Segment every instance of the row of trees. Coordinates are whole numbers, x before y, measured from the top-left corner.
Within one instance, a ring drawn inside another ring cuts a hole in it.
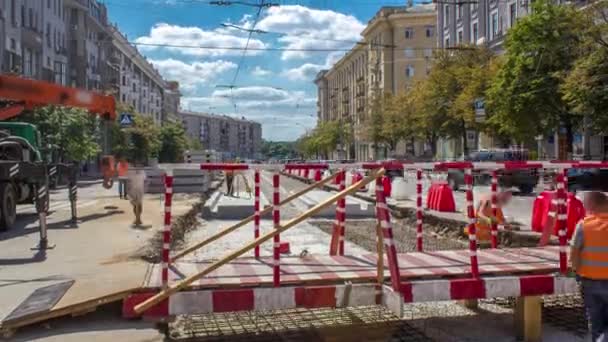
[[[591,126],[599,131],[608,132],[608,7],[604,1],[584,9],[568,5],[555,5],[548,0],[534,1],[532,14],[522,18],[509,30],[504,43],[506,52],[500,57],[484,46],[464,46],[435,53],[431,70],[427,78],[396,95],[387,95],[372,100],[371,117],[366,122],[367,138],[378,146],[384,146],[393,151],[399,141],[413,138],[424,139],[435,156],[437,143],[440,138],[466,139],[467,129],[486,132],[502,140],[505,145],[512,142],[532,142],[536,136],[550,134],[557,129],[566,133],[570,153],[572,147],[573,133],[582,127],[583,117],[587,117]],[[476,120],[474,102],[483,99],[488,120]],[[333,144],[327,144],[315,150],[325,150]],[[307,145],[307,149],[316,149]]]
[[[81,109],[52,106],[46,106],[32,111],[19,119],[36,125],[41,135],[41,146],[44,158],[65,162],[84,161],[97,156],[101,151],[102,132],[104,123],[102,119]],[[157,158],[161,162],[181,162],[186,149],[202,149],[199,141],[190,141],[180,123],[166,122],[160,127],[155,124],[152,118],[137,114],[133,108],[119,105],[118,113],[131,113],[134,117],[134,124],[128,128],[121,128],[117,121],[109,123],[110,134],[107,138],[111,141],[112,154],[119,158],[124,157],[133,162],[145,164],[151,158]]]
[[[304,157],[329,159],[330,153],[336,149],[340,145],[348,145],[352,140],[352,133],[348,126],[337,120],[335,121],[320,122],[312,131],[307,132],[304,136],[300,137],[296,143],[297,149]]]

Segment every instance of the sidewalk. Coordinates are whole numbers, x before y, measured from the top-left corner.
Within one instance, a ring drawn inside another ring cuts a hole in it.
[[[131,224],[134,219],[129,201],[117,198],[116,189],[105,189],[99,184],[93,184],[79,190],[79,202],[96,201],[96,205],[90,205],[79,208],[79,227],[71,227],[69,223],[70,214],[69,205],[52,212],[48,220],[49,226],[48,235],[49,243],[56,246],[44,252],[30,249],[38,244],[39,236],[37,214],[28,211],[18,216],[18,220],[21,224],[11,231],[0,233],[0,318],[4,318],[38,288],[71,280],[76,281],[54,306],[53,311],[62,310],[72,305],[93,299],[101,299],[101,302],[119,299],[124,293],[141,285],[147,269],[146,263],[132,257],[137,250],[143,247],[151,236],[157,231],[162,230],[164,206],[161,195],[146,195],[144,201],[144,227],[134,228]],[[198,196],[175,194],[173,204],[173,216],[176,217],[188,211],[198,200]]]

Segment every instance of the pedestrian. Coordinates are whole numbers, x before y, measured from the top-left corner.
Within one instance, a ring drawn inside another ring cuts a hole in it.
[[[135,170],[128,172],[128,195],[131,203],[133,207],[133,211],[135,216],[135,220],[133,224],[136,226],[142,225],[141,217],[143,212],[143,199],[145,191],[145,187],[146,177],[144,170],[139,168]]]
[[[493,214],[492,206],[491,195],[485,195],[481,196],[476,209],[476,237],[478,242],[491,242],[491,230],[492,224],[503,225],[505,229],[510,229],[505,219],[502,208],[508,204],[512,198],[512,193],[509,191],[501,191],[496,196],[496,215]],[[468,225],[464,230],[466,235],[468,235]]]
[[[588,192],[584,199],[584,205],[588,214],[576,227],[571,243],[571,260],[572,268],[580,282],[584,303],[591,328],[592,341],[596,342],[608,340],[608,208],[608,198],[603,192]]]
[[[234,175],[234,170],[230,170],[230,169],[225,171],[226,183],[227,191],[226,195],[229,196],[233,196],[234,191],[233,187]]]
[[[127,178],[129,166],[127,160],[123,158],[121,158],[117,166],[118,182],[119,180],[118,185],[119,197],[122,199],[127,199],[127,193],[126,189],[127,185]]]

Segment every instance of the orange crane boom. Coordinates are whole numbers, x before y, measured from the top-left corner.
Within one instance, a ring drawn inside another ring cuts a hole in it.
[[[20,115],[23,110],[48,105],[58,105],[62,106],[82,108],[111,120],[116,119],[116,103],[113,96],[103,95],[90,91],[70,87],[66,87],[48,82],[26,79],[14,76],[0,75],[0,100],[11,101],[11,105],[0,109],[0,120],[6,120],[16,116]]]

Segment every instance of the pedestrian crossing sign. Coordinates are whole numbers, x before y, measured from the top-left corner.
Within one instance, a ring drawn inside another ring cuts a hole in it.
[[[120,125],[123,126],[131,126],[133,123],[133,119],[131,114],[123,113],[121,113],[120,116]]]

